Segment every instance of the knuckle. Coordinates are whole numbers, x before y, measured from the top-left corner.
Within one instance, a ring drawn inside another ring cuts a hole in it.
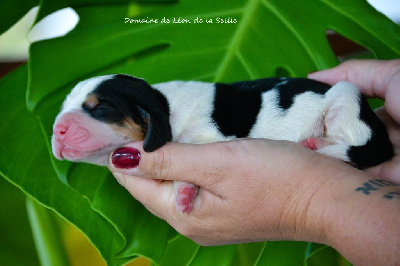
[[[152,155],[152,160],[150,160],[150,164],[148,165],[149,169],[148,169],[151,174],[153,178],[160,179],[165,180],[163,179],[168,179],[169,174],[171,165],[171,158],[166,152],[162,150],[157,150],[159,151],[154,151]]]

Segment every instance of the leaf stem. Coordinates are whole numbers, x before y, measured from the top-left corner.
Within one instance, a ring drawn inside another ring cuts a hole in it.
[[[45,266],[50,265],[65,266],[69,265],[68,259],[62,242],[59,230],[58,225],[54,217],[50,211],[41,205],[35,200],[28,196],[26,202],[27,211],[29,220],[33,234],[33,236],[36,247],[41,265]]]

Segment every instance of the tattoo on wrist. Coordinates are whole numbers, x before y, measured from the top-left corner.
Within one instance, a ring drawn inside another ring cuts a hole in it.
[[[391,199],[395,198],[400,199],[400,192],[398,192],[394,191],[396,192],[391,192],[383,196],[383,198],[390,199]]]
[[[363,184],[363,186],[357,188],[354,190],[360,192],[365,195],[369,195],[379,190],[384,187],[399,187],[400,185],[397,184],[386,180],[378,179],[373,179]],[[400,199],[400,191],[393,191],[383,195],[383,198],[388,199]]]

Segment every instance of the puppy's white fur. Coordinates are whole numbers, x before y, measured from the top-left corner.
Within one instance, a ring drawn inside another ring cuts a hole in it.
[[[218,129],[212,119],[212,113],[214,109],[213,104],[215,92],[215,87],[213,83],[209,83],[190,81],[191,82],[175,81],[163,83],[153,85],[153,87],[161,92],[167,99],[170,109],[170,121],[172,132],[172,137],[173,141],[184,143],[193,143],[200,144],[227,140],[234,138],[224,136]]]

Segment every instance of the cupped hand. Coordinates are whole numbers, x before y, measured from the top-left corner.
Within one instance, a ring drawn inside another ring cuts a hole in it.
[[[354,60],[348,61],[334,68],[313,73],[308,75],[309,78],[325,82],[330,84],[334,84],[340,81],[346,80],[358,86],[365,96],[371,98],[377,97],[385,100],[384,107],[376,110],[378,116],[386,126],[389,134],[390,139],[394,147],[395,155],[393,159],[366,170],[376,176],[400,184],[400,59],[387,61],[381,60]]]
[[[335,178],[341,168],[353,168],[338,160],[326,157],[292,142],[257,139],[242,139],[233,141],[200,145],[174,143],[170,143],[151,153],[143,152],[141,142],[131,143],[128,147],[135,156],[140,152],[140,163],[135,167],[129,169],[112,167],[113,158],[111,157],[110,169],[119,182],[138,200],[144,204],[153,214],[165,220],[180,233],[203,245],[216,245],[269,240],[274,239],[306,239],[317,242],[324,242],[323,224],[314,217],[320,217],[324,209],[320,205],[321,188],[329,180]],[[176,211],[174,189],[171,181],[157,182],[152,179],[173,180],[193,183],[201,187],[194,201],[193,211],[187,216]]]

